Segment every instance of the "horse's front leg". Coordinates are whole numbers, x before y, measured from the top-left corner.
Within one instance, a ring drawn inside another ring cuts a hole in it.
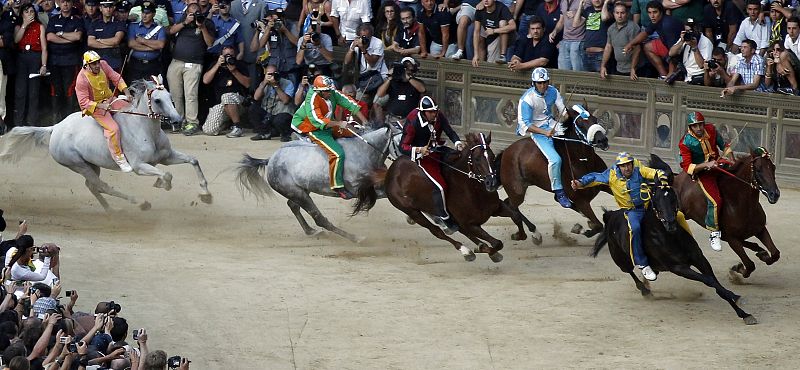
[[[199,196],[202,202],[209,204],[211,204],[213,200],[212,194],[209,191],[207,185],[207,181],[197,159],[195,157],[182,153],[178,151],[172,150],[169,156],[160,162],[161,164],[166,165],[189,163],[194,167],[197,176],[200,182],[201,192]]]
[[[770,252],[770,259],[765,262],[769,265],[779,260],[780,256],[780,252],[775,245],[773,241],[769,232],[765,226],[762,231],[756,235],[756,236]]]

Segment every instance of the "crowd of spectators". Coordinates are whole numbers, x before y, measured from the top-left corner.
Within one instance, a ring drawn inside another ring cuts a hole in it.
[[[98,302],[93,312],[79,311],[78,306],[79,295],[77,290],[63,290],[59,262],[61,247],[52,243],[46,243],[36,246],[33,237],[27,234],[28,224],[22,219],[14,239],[0,241],[0,254],[5,259],[0,286],[0,369],[25,370],[34,369],[57,370],[127,369],[144,370],[189,369],[190,361],[179,356],[168,357],[164,351],[148,349],[148,332],[142,328],[130,328],[126,319],[121,316],[122,306],[114,301]],[[6,231],[6,223],[0,209],[0,232]]]
[[[719,88],[722,97],[744,90],[798,95],[800,23],[795,10],[800,0],[388,0],[115,0],[6,0],[0,23],[0,117],[5,120],[7,105],[13,113],[12,125],[50,125],[77,109],[73,88],[83,50],[95,50],[129,81],[162,73],[184,123],[171,127],[173,132],[241,137],[246,127],[254,128],[253,140],[290,139],[289,118],[316,75],[323,74],[350,81],[374,117],[395,119],[408,112],[397,105],[416,105],[398,98],[416,99],[426,88],[412,74],[417,59],[464,60],[477,67],[483,62],[504,64],[512,71],[521,73],[539,67],[596,72],[604,79],[611,75],[659,78],[670,84],[677,80]],[[335,60],[333,50],[335,45],[346,49],[343,60]],[[6,99],[6,91],[13,91],[13,98]]]

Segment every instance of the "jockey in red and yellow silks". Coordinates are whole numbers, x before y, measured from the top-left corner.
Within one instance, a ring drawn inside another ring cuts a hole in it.
[[[296,111],[292,120],[292,128],[299,133],[307,135],[311,140],[325,151],[329,159],[330,188],[345,200],[354,197],[345,187],[343,176],[345,154],[343,149],[336,139],[342,137],[350,137],[354,135],[347,128],[347,123],[343,121],[334,121],[332,118],[337,106],[342,106],[349,111],[362,122],[366,122],[366,118],[361,114],[359,105],[353,100],[334,88],[334,81],[326,76],[317,76],[314,81],[312,90],[307,93],[305,100]]]
[[[718,223],[718,213],[723,201],[720,194],[717,183],[719,172],[710,170],[719,165],[730,164],[725,158],[731,153],[730,144],[724,142],[723,138],[712,124],[706,124],[703,115],[699,112],[688,112],[687,117],[688,130],[679,143],[681,159],[681,168],[688,174],[697,179],[700,186],[707,199],[707,214],[705,220],[706,227],[711,233],[709,238],[712,250],[721,251],[721,234]],[[719,149],[723,150],[724,155],[720,156]]]
[[[115,100],[109,83],[115,84],[117,90],[122,91],[128,96],[128,101],[131,100],[127,85],[120,75],[115,71],[94,51],[86,51],[83,56],[83,67],[77,76],[75,88],[77,98],[83,114],[92,116],[104,130],[104,135],[107,139],[109,150],[114,160],[123,172],[131,172],[132,168],[123,154],[121,144],[118,125],[112,117],[111,109],[117,110],[126,107],[129,103],[123,100]]]

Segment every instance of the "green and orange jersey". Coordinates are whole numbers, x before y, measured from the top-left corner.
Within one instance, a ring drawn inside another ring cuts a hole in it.
[[[360,108],[357,102],[343,94],[339,90],[331,90],[330,99],[326,99],[319,95],[319,91],[309,90],[304,101],[296,111],[292,120],[292,125],[295,130],[302,133],[306,133],[326,129],[326,125],[330,122],[337,107],[341,106],[354,114],[359,111]]]

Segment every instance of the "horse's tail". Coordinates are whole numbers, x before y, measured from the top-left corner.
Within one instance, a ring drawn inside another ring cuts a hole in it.
[[[53,126],[47,127],[35,127],[25,126],[14,128],[3,136],[2,145],[2,150],[0,150],[0,160],[8,162],[18,162],[22,157],[35,148],[47,147],[53,130]]]
[[[266,167],[269,163],[269,159],[262,159],[254,158],[245,153],[243,157],[235,171],[236,177],[236,186],[242,196],[248,193],[255,195],[260,200],[264,199],[264,195],[272,195],[272,190],[265,179],[264,174]]]
[[[357,200],[353,208],[352,216],[356,215],[362,212],[367,212],[372,208],[373,208],[377,200],[377,194],[375,189],[384,187],[385,178],[387,173],[387,169],[383,168],[372,171],[370,176],[363,180],[359,187],[357,195]]]
[[[608,242],[608,236],[604,229],[599,235],[596,241],[590,256],[596,258],[600,251]],[[605,207],[601,207],[604,213],[603,218],[604,224],[608,223],[607,217],[605,217],[608,211]]]

